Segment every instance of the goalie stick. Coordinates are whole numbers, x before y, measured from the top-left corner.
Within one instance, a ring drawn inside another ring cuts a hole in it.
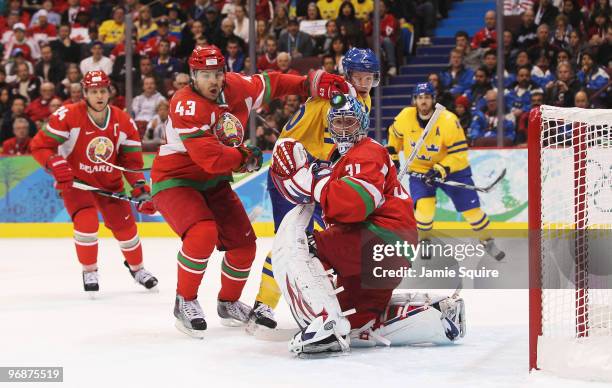
[[[418,152],[423,144],[427,136],[440,115],[446,109],[442,104],[436,103],[434,111],[418,141],[412,149],[403,166],[398,176],[398,180],[401,181],[407,172],[410,165],[416,156]]]
[[[481,187],[475,185],[471,185],[463,183],[450,180],[450,181],[443,180],[439,178],[435,178],[434,181],[439,184],[472,190],[479,192],[488,193],[504,178],[506,173],[506,169],[504,168],[498,177],[491,183],[487,186]],[[410,172],[409,175],[413,177],[422,179],[426,176],[424,174],[414,172]]]
[[[131,169],[119,166],[112,163],[106,161],[96,156],[97,161],[107,165],[121,171],[126,172],[138,173],[141,172],[147,172],[151,170],[151,168]]]

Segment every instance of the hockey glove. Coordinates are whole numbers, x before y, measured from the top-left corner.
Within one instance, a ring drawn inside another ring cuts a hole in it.
[[[309,97],[319,97],[330,100],[335,94],[347,94],[349,91],[349,87],[345,79],[341,76],[328,73],[322,70],[311,70],[308,74],[305,81]]]
[[[424,175],[423,180],[428,186],[433,186],[436,181],[444,181],[450,171],[450,168],[437,163]]]
[[[56,189],[61,190],[65,190],[71,188],[74,180],[73,172],[70,166],[66,160],[62,156],[58,155],[54,155],[48,159],[47,163],[47,167],[50,171],[56,181],[55,185]]]
[[[140,180],[134,183],[131,193],[131,197],[139,201],[136,207],[139,212],[144,214],[151,215],[155,213],[156,209],[151,198],[150,192],[150,188],[144,180]]]
[[[242,155],[242,160],[241,164],[235,172],[239,172],[241,173],[258,171],[262,167],[263,161],[263,155],[261,151],[258,147],[250,145],[236,147]]]

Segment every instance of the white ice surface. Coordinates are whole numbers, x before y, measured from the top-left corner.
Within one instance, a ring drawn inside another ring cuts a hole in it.
[[[173,307],[176,281],[176,255],[179,239],[147,239],[143,241],[145,264],[160,280],[159,293],[150,293],[134,283],[123,264],[123,259],[114,239],[101,239],[99,266],[101,292],[97,300],[90,300],[82,290],[81,271],[70,239],[0,239],[0,366],[64,366],[64,383],[50,386],[75,387],[323,387],[339,388],[350,387],[386,388],[391,387],[595,387],[607,385],[560,379],[541,373],[528,374],[528,296],[526,290],[464,290],[462,294],[466,302],[468,325],[467,337],[458,345],[444,347],[379,348],[355,351],[347,356],[315,360],[296,359],[287,350],[286,343],[261,341],[246,335],[243,330],[221,327],[216,314],[216,297],[220,284],[220,255],[217,251],[210,260],[199,295],[209,326],[204,341],[190,338],[174,329]],[[241,300],[251,304],[257,292],[261,266],[272,240],[259,239],[257,257]],[[277,312],[281,327],[294,327],[287,305],[282,300]],[[48,384],[23,384],[18,385],[40,387]]]

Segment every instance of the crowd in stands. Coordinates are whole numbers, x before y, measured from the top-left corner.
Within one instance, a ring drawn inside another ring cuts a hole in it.
[[[82,100],[80,81],[84,73],[91,70],[104,70],[112,78],[111,103],[131,113],[140,131],[145,151],[155,151],[164,141],[164,126],[168,116],[168,102],[175,91],[190,83],[186,59],[196,45],[215,44],[224,52],[228,71],[251,74],[251,59],[258,71],[273,70],[302,75],[312,67],[343,75],[342,57],[350,47],[381,47],[384,77],[394,77],[407,56],[414,54],[413,41],[425,45],[430,44],[437,21],[447,16],[453,0],[381,0],[380,42],[373,42],[373,0],[256,0],[256,15],[249,15],[247,0],[195,0],[175,2],[164,0],[0,0],[0,140],[4,155],[27,154],[29,139],[45,126],[50,114],[63,105]],[[609,106],[610,93],[607,89],[612,31],[608,1],[570,0],[506,0],[505,12],[522,20],[517,28],[503,31],[505,61],[504,92],[506,96],[507,134],[510,144],[521,144],[525,139],[526,114],[533,105],[544,103],[561,106],[583,105],[588,106]],[[456,46],[449,54],[449,68],[439,74],[431,74],[429,78],[438,91],[439,101],[457,112],[469,138],[492,137],[496,121],[496,41],[495,14],[491,11],[485,17],[485,26],[472,37],[460,31],[456,36]],[[284,100],[273,102],[258,114],[257,143],[264,150],[272,149],[280,130],[303,103],[298,96],[287,96]],[[126,69],[125,31],[127,14],[134,20],[132,69]],[[125,107],[126,72],[132,73],[134,97],[130,107]],[[257,57],[252,60],[248,54],[249,39],[255,40]],[[250,18],[256,19],[256,35],[249,35]]]

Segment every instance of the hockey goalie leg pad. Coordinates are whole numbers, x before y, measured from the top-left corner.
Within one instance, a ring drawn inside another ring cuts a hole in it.
[[[133,224],[127,228],[120,230],[113,230],[113,236],[117,239],[120,248],[125,259],[128,264],[131,271],[137,271],[143,267],[143,259],[142,246],[137,232],[137,228],[136,224]]]
[[[442,345],[449,344],[465,336],[466,326],[464,301],[460,298],[455,298],[436,295],[420,294],[401,294],[394,296],[388,308],[386,320],[373,332],[389,341],[393,345],[412,345],[428,343]]]
[[[98,239],[98,227],[99,229],[98,217],[96,209],[92,207],[87,207],[76,212],[73,217],[74,233],[74,240],[78,259],[86,271],[92,271],[97,269]]]
[[[177,255],[177,294],[181,296],[188,301],[195,299],[201,282],[207,266],[208,260],[214,249],[217,239],[217,230],[214,221],[207,220],[198,222],[189,228],[183,238],[183,243],[181,248]]]
[[[309,346],[315,353],[319,350],[315,344],[325,342],[329,338],[337,343],[338,350],[346,350],[348,344],[344,338],[350,333],[350,324],[345,316],[355,311],[342,312],[333,286],[321,262],[309,252],[308,240],[305,232],[313,212],[314,204],[296,206],[284,218],[278,230],[273,244],[272,259],[274,266],[274,276],[291,311],[296,321],[302,330],[291,342],[289,349],[297,353],[308,351]]]

